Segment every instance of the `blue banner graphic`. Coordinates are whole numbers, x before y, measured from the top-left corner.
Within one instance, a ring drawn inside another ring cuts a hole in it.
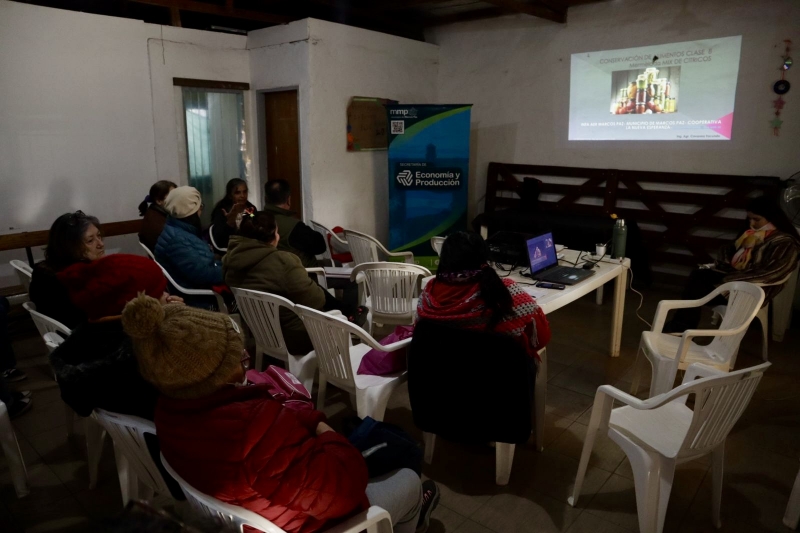
[[[468,176],[470,141],[470,117],[471,105],[387,105],[389,128],[388,162],[389,166],[389,248],[394,251],[413,251],[415,262],[430,269],[436,269],[438,257],[430,245],[431,237],[467,229]]]

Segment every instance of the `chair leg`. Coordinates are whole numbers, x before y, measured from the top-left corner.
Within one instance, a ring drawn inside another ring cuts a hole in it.
[[[675,460],[666,458],[655,452],[646,451],[626,437],[612,430],[608,435],[622,448],[631,464],[634,480],[639,526],[640,533],[662,533],[676,465]]]
[[[385,386],[383,387],[372,387],[365,389],[356,389],[356,403],[358,415],[362,419],[368,416],[372,417],[375,421],[383,421],[388,402],[394,387]]]
[[[289,370],[303,385],[311,394],[313,388],[313,384],[317,368],[317,362],[315,353],[313,352],[302,357],[289,356],[288,366]]]
[[[795,480],[792,491],[790,495],[785,514],[783,519],[783,523],[792,530],[796,530],[800,521],[800,471]]]
[[[327,384],[327,380],[325,375],[320,372],[319,377],[318,389],[317,396],[317,404],[316,406],[317,410],[322,411],[325,406],[325,400]]]
[[[641,377],[646,370],[646,364],[647,358],[640,348],[633,366],[633,374],[630,392],[630,394],[636,396],[639,392]]]
[[[678,369],[678,362],[674,359],[669,360],[659,359],[651,362],[652,366],[652,373],[651,384],[648,399],[672,390],[676,377]]]
[[[496,442],[496,485],[504,486],[508,484],[513,461],[513,457],[515,448],[515,444]]]
[[[568,503],[574,507],[577,503],[582,487],[591,454],[598,430],[598,428],[593,428],[590,426],[587,430],[586,437],[584,443],[577,473],[573,488],[573,494],[568,499]]]
[[[127,457],[121,452],[115,443],[114,449],[121,494],[124,507],[132,499],[138,499],[138,477],[130,467]]]
[[[17,497],[21,498],[29,494],[29,490],[27,486],[27,477],[26,468],[24,462],[5,404],[0,401],[0,446],[6,458],[10,472],[12,481]]]
[[[724,440],[712,453],[712,523],[717,529],[721,528],[721,521],[720,517],[723,481],[724,461]]]
[[[547,385],[547,353],[545,348],[539,352],[541,360],[535,380],[534,400],[535,432],[535,446],[537,451],[543,451],[543,443],[545,423],[545,412]]]
[[[89,476],[89,488],[93,489],[97,486],[99,463],[101,458],[104,440],[106,435],[106,431],[97,421],[92,418],[87,418],[85,422],[86,426],[86,435],[87,457]]]
[[[424,448],[424,462],[427,464],[431,464],[435,445],[436,435],[433,433],[423,432]],[[797,478],[800,479],[800,477]]]
[[[769,304],[760,310],[757,315],[761,326],[762,334],[762,358],[764,362],[768,361],[769,326]]]

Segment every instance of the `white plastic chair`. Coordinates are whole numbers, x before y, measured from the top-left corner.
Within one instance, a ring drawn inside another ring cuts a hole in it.
[[[350,230],[345,230],[345,237],[348,244],[356,266],[363,263],[378,262],[382,261],[380,253],[389,258],[395,257],[402,258],[405,263],[414,264],[414,257],[412,252],[408,251],[394,253],[389,251],[375,238],[366,234]]]
[[[792,530],[796,530],[800,521],[800,471],[795,480],[792,491],[790,495],[785,514],[783,519],[783,523]]]
[[[755,318],[760,322],[762,334],[762,359],[768,362],[769,327],[769,312],[770,304],[767,303],[760,308]],[[714,322],[718,322],[725,317],[727,310],[727,305],[720,305],[713,308],[714,318]],[[754,283],[754,285],[761,287],[784,285],[789,281],[791,277],[795,275],[794,271],[783,279],[775,283],[768,284]]]
[[[29,292],[29,289],[33,271],[31,267],[27,264],[22,261],[18,260],[11,260],[10,263],[16,272],[21,285],[22,285],[26,292]]]
[[[370,309],[372,316],[372,321],[379,324],[412,324],[416,314],[419,278],[433,275],[428,269],[419,265],[411,264],[384,262],[361,263],[351,272],[351,281],[365,280],[367,288],[366,306]]]
[[[329,262],[330,266],[336,266],[332,257],[332,253],[328,236],[343,246],[348,246],[348,242],[340,238],[336,233],[319,223],[312,220],[310,222],[312,228],[324,237],[326,249],[324,252],[316,257],[320,260]]]
[[[769,362],[757,366],[728,373],[700,364],[693,364],[688,368],[681,385],[668,392],[646,400],[640,400],[609,385],[599,387],[596,394],[572,495],[568,500],[572,507],[577,503],[597,432],[607,430],[609,437],[621,447],[630,461],[633,472],[640,533],[662,533],[676,465],[697,459],[708,454],[712,454],[712,520],[715,527],[721,527],[720,517],[725,441],[728,434],[747,406]],[[686,406],[686,397],[694,394],[694,410]],[[612,410],[614,400],[626,405]]]
[[[23,458],[10,419],[5,403],[0,400],[0,445],[6,458],[9,467],[11,478],[17,497],[21,498],[29,494],[29,490],[27,486],[27,473]]]
[[[202,296],[213,297],[216,299],[218,312],[225,314],[229,314],[224,300],[220,294],[210,289],[189,289],[178,285],[169,273],[159,262],[154,259],[154,260],[161,270],[171,286],[175,288],[177,292],[179,292],[181,296]]]
[[[85,426],[87,453],[87,459],[89,475],[89,488],[92,489],[96,487],[98,476],[99,464],[102,452],[103,444],[106,434],[102,427],[90,418],[79,418],[79,422],[83,422]],[[60,333],[56,332],[50,332],[42,336],[49,353],[52,353],[64,340]],[[77,415],[73,409],[65,403],[64,405],[65,423],[67,431],[67,437],[70,438],[74,433],[74,426]]]
[[[140,245],[144,250],[149,258],[155,261],[155,257],[153,252],[143,243],[139,242]]]
[[[127,504],[130,499],[138,499],[149,500],[156,494],[170,495],[169,490],[159,470],[151,456],[144,438],[145,433],[156,435],[156,428],[152,422],[138,417],[109,412],[96,408],[92,416],[103,427],[113,440],[116,461],[122,496],[123,505]],[[139,494],[140,483],[146,489],[144,494]]]
[[[430,243],[437,256],[441,256],[441,251],[443,244],[446,239],[446,237],[439,236],[435,236],[430,239]]]
[[[168,463],[162,453],[161,458],[162,464],[166,470],[180,486],[191,506],[202,515],[214,519],[220,519],[226,524],[231,524],[241,533],[246,526],[268,533],[286,533],[284,531],[262,516],[256,513],[240,507],[225,503],[196,489],[181,477]],[[376,506],[372,507],[327,530],[322,533],[357,533],[364,530],[370,533],[392,533],[391,517],[388,512]]]
[[[213,229],[214,225],[209,226],[209,236],[211,243],[211,244],[214,249],[215,250],[219,252],[226,253],[227,251],[227,247],[224,248],[217,245],[214,238]]]
[[[22,304],[24,309],[28,311],[41,336],[44,337],[45,334],[52,332],[60,332],[67,336],[71,335],[71,330],[63,324],[37,311],[34,302],[26,302]]]
[[[232,288],[242,317],[256,340],[255,367],[259,372],[262,368],[262,353],[286,362],[290,372],[301,381],[308,391],[312,391],[317,366],[316,357],[313,353],[302,355],[294,355],[289,353],[282,333],[279,313],[281,306],[295,313],[295,305],[289,300],[283,297],[263,292],[239,288]]]
[[[747,329],[761,307],[765,298],[764,291],[752,283],[742,282],[733,282],[721,285],[703,299],[689,301],[667,300],[659,302],[651,331],[646,331],[642,334],[631,391],[635,395],[638,391],[641,374],[645,371],[647,360],[652,364],[652,378],[649,396],[653,397],[671,390],[678,370],[683,370],[693,363],[702,363],[726,372],[734,367],[739,345]],[[705,330],[693,329],[684,331],[680,337],[662,333],[668,310],[699,307],[719,296],[728,292],[728,310],[718,329]],[[692,341],[696,337],[714,337],[713,341],[704,347]],[[641,357],[642,352],[647,359]]]
[[[317,402],[317,409],[322,410],[325,403],[326,388],[328,382],[354,395],[358,415],[361,419],[369,416],[378,421],[383,420],[388,399],[396,388],[407,379],[407,371],[387,376],[358,375],[357,371],[364,356],[371,349],[377,349],[388,353],[404,347],[410,343],[411,338],[384,346],[380,345],[368,332],[344,319],[296,304],[295,310],[304,322],[313,346],[319,369],[319,382]],[[361,339],[361,344],[352,345],[351,333]]]

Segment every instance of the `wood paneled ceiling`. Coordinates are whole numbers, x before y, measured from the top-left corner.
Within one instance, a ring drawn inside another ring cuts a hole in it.
[[[84,12],[142,20],[146,22],[206,30],[244,33],[248,31],[281,24],[309,17],[350,25],[424,41],[424,28],[468,20],[491,18],[509,14],[522,14],[564,24],[567,19],[569,7],[602,0],[17,0],[25,3]]]

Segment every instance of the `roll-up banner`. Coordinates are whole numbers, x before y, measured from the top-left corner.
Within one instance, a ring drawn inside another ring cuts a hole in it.
[[[470,117],[471,105],[387,105],[389,125],[389,248],[393,251],[412,251],[418,264],[434,270],[438,264],[438,257],[430,243],[431,238],[467,229],[468,177],[470,142]]]

